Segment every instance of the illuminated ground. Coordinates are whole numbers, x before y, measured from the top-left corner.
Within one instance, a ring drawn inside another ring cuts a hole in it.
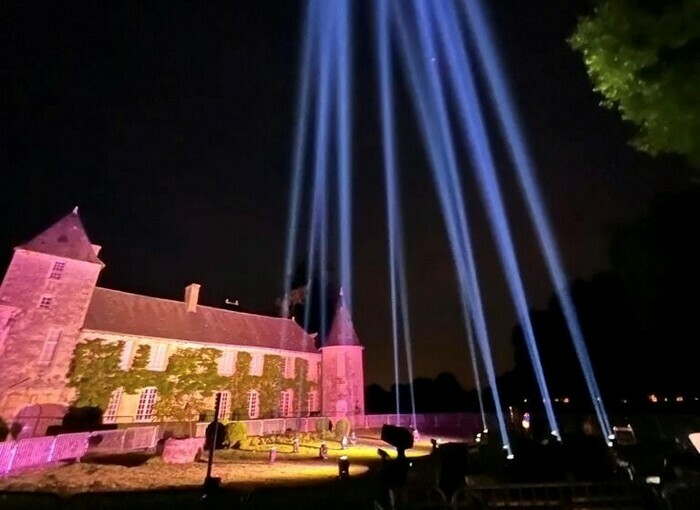
[[[213,468],[212,476],[221,478],[223,486],[240,487],[252,487],[276,485],[292,485],[330,481],[338,478],[338,456],[347,455],[350,461],[350,475],[354,478],[380,463],[376,448],[382,447],[395,458],[395,451],[380,440],[369,437],[360,437],[357,445],[341,450],[338,441],[327,441],[329,458],[324,460],[318,458],[319,441],[302,445],[298,454],[293,454],[291,444],[274,444],[278,451],[276,461],[270,465],[268,458],[271,445],[263,445],[248,449],[217,451]],[[205,476],[207,463],[203,462],[182,465],[166,464],[160,458],[141,455],[113,456],[109,458],[28,471],[0,479],[0,490],[41,491],[69,494],[84,492],[115,491],[200,487]],[[431,448],[427,438],[418,442],[406,455],[415,457],[427,455]],[[116,463],[133,465],[128,467]]]

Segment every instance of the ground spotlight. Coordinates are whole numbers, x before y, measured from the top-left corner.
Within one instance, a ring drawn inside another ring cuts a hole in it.
[[[341,479],[345,479],[349,478],[349,468],[350,464],[348,456],[344,455],[340,456],[338,460],[339,476]]]

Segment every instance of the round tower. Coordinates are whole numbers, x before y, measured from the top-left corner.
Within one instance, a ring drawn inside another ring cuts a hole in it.
[[[322,413],[326,416],[339,418],[347,416],[351,417],[364,414],[364,401],[363,348],[355,331],[350,313],[344,304],[341,292],[331,327],[324,343],[321,348],[322,360],[321,364]]]

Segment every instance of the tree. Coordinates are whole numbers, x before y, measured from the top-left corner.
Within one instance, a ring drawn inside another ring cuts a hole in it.
[[[661,152],[685,155],[691,164],[700,168],[700,54],[700,0],[599,0],[593,14],[582,18],[570,40],[572,47],[582,53],[590,77],[596,91],[603,95],[603,106],[618,110],[624,118],[637,126],[637,134],[633,141],[634,146],[653,155]]]

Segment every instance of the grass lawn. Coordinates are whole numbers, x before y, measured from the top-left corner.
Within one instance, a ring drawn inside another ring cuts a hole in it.
[[[300,445],[299,453],[293,454],[291,443],[266,444],[239,450],[224,450],[216,452],[211,476],[221,477],[222,486],[241,488],[280,485],[294,485],[330,481],[338,478],[338,456],[347,455],[350,461],[350,476],[354,477],[367,472],[371,467],[380,464],[376,449],[380,447],[395,457],[395,450],[371,435],[362,435],[358,440],[358,444],[343,451],[337,441],[325,441],[329,449],[327,460],[318,459],[319,440]],[[157,456],[131,453],[127,454],[87,458],[80,463],[58,465],[42,469],[29,470],[0,479],[0,490],[29,491],[43,491],[66,495],[83,492],[150,490],[156,489],[193,488],[201,486],[206,473],[206,461],[183,464],[166,464]],[[431,447],[428,440],[423,439],[407,452],[407,456],[420,456],[429,454]],[[276,461],[270,465],[268,458],[272,445],[278,450]]]

